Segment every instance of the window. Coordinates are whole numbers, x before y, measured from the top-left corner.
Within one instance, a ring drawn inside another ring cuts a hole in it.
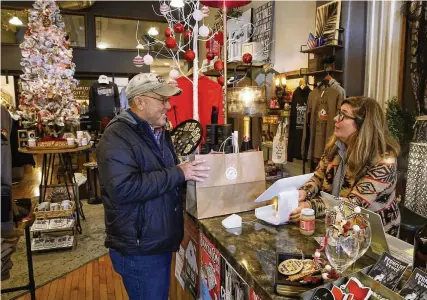
[[[9,44],[16,45],[22,43],[28,24],[28,9],[2,8],[1,11],[1,44]],[[69,35],[69,40],[72,47],[86,47],[86,18],[85,14],[70,14],[61,14],[65,25],[65,30]]]
[[[134,19],[123,19],[110,17],[96,16],[95,21],[96,47],[99,49],[120,49],[135,50],[137,45],[136,34],[137,24],[138,20]],[[164,36],[164,32],[168,25],[166,22],[159,22],[140,20],[138,28],[138,39],[142,45],[147,44],[154,41],[153,37],[160,39]],[[156,51],[160,51],[163,45],[159,44],[156,44],[147,49],[146,47],[144,50]]]

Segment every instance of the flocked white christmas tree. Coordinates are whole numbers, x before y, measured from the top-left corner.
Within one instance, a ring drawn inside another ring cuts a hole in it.
[[[22,55],[21,64],[24,73],[21,77],[22,81],[22,94],[19,107],[24,126],[28,128],[35,127],[50,135],[56,136],[66,124],[77,125],[79,121],[78,106],[71,92],[78,82],[73,76],[75,71],[75,65],[72,61],[72,53],[59,9],[54,0],[36,0],[29,12],[28,27],[23,41],[20,46]]]

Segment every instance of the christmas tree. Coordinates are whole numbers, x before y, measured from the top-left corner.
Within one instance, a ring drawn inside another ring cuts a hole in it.
[[[73,76],[75,71],[75,65],[72,61],[72,51],[69,44],[67,35],[64,31],[64,23],[54,0],[36,0],[29,12],[27,29],[24,40],[20,45],[22,56],[21,64],[24,73],[21,77],[22,81],[22,93],[19,107],[23,121],[23,125],[27,128],[35,127],[47,134],[55,136],[67,125],[77,125],[79,121],[78,106],[71,92],[78,82]]]

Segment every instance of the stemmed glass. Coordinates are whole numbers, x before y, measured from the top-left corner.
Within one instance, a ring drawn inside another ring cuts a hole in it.
[[[353,233],[356,237],[359,243],[359,250],[358,255],[356,261],[360,258],[366,253],[369,248],[371,244],[372,234],[370,223],[366,220],[364,222],[364,226],[360,226],[360,230],[359,232],[355,232]],[[353,274],[355,270],[355,265],[354,263],[352,268]]]
[[[352,265],[354,261],[356,261],[358,257],[359,247],[359,242],[357,236],[353,234],[349,234],[348,236],[340,235],[337,236],[332,228],[327,231],[326,238],[325,252],[328,260],[331,265],[336,271],[338,274],[342,274],[348,267]]]

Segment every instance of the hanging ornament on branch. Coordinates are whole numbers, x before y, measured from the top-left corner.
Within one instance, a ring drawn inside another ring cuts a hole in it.
[[[212,51],[208,51],[206,54],[207,61],[208,60],[210,61],[213,60],[215,56],[213,52]]]
[[[166,37],[170,37],[172,34],[172,30],[170,28],[166,28],[164,33]]]
[[[207,26],[203,25],[199,28],[199,35],[202,37],[208,37],[209,35],[209,28]]]
[[[144,59],[139,55],[137,55],[133,60],[134,65],[139,68],[140,66],[141,68],[144,64]]]
[[[184,33],[184,37],[185,41],[189,41],[191,39],[192,35],[192,31],[190,30],[186,30]]]
[[[214,68],[215,70],[220,72],[223,71],[224,67],[224,62],[220,60],[217,60],[214,64]]]
[[[152,64],[154,59],[153,58],[150,54],[146,54],[143,59],[143,60],[146,65],[150,65]]]
[[[166,48],[167,47],[171,49],[175,48],[177,45],[176,39],[173,37],[168,37],[165,41]]]
[[[217,82],[222,86],[224,86],[225,80],[224,82],[224,78],[225,77],[221,76],[217,78]]]
[[[169,13],[170,9],[169,5],[165,4],[163,4],[160,6],[160,10],[161,14],[165,16],[166,15]]]
[[[204,14],[203,12],[199,10],[195,10],[192,15],[194,20],[196,21],[200,21],[204,18]]]
[[[174,32],[178,34],[180,34],[184,32],[184,25],[180,23],[175,23],[173,29],[174,27]]]
[[[242,61],[246,64],[250,64],[252,61],[252,55],[249,53],[245,53],[242,57]]]
[[[195,54],[193,50],[190,49],[186,51],[184,55],[184,59],[188,61],[188,62],[192,62],[195,58]]]

